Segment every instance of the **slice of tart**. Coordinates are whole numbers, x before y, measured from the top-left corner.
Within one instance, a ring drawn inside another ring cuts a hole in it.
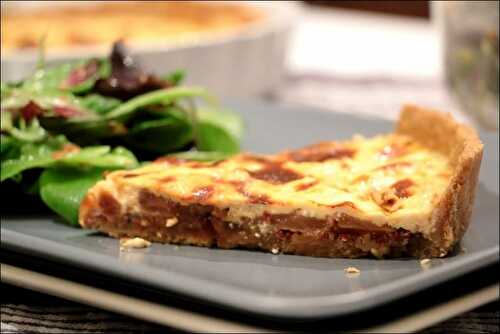
[[[398,257],[402,256],[429,257],[444,257],[462,237],[469,224],[483,147],[475,131],[454,121],[450,116],[414,106],[405,106],[394,133],[368,138],[357,136],[350,140],[339,142],[326,142],[269,156],[248,154],[241,154],[226,160],[209,163],[163,158],[136,170],[112,172],[90,189],[80,208],[80,224],[86,228],[99,230],[117,238],[140,237],[150,241],[227,248],[246,248],[293,254],[328,257]]]

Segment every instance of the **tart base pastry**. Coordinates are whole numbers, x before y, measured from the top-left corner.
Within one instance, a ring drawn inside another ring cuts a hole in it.
[[[90,189],[80,207],[80,224],[85,228],[96,229],[118,238],[139,237],[150,241],[214,247],[258,249],[272,252],[327,257],[356,257],[373,256],[378,258],[410,256],[424,258],[446,256],[463,236],[469,224],[483,148],[482,144],[473,129],[455,122],[449,115],[407,104],[403,109],[394,133],[368,138],[358,136],[342,142],[325,142],[273,155],[241,154],[229,159],[211,163],[179,160],[167,157],[135,170],[112,172]]]

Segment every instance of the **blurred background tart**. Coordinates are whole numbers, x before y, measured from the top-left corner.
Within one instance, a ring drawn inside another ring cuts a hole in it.
[[[77,47],[83,47],[108,44],[120,39],[133,43],[161,44],[237,33],[262,20],[265,13],[257,7],[236,3],[219,3],[212,4],[200,2],[163,2],[133,1],[135,2],[77,3],[60,5],[35,5],[17,4],[17,6],[6,6],[1,18],[2,32],[1,36],[2,52],[9,53],[21,50],[37,48],[43,38],[47,53]]]
[[[2,1],[2,34],[1,81],[16,81],[32,74],[36,67],[40,53],[39,46],[42,40],[45,48],[45,62],[49,65],[55,65],[78,59],[106,55],[111,44],[117,40],[123,40],[135,58],[148,72],[161,75],[180,69],[188,73],[185,83],[210,87],[216,95],[224,97],[245,97],[264,96],[276,91],[282,83],[288,38],[302,4],[296,2],[250,1],[108,1],[101,2],[64,1]]]

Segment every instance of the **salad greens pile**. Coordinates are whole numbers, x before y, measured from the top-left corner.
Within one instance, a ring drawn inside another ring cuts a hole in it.
[[[241,119],[231,112],[220,109],[215,98],[204,88],[181,86],[184,75],[180,70],[161,78],[144,73],[127,53],[122,43],[116,42],[109,58],[83,60],[49,68],[41,67],[30,77],[15,83],[1,83],[1,109],[0,146],[2,197],[8,197],[11,189],[21,189],[26,196],[38,194],[45,204],[71,224],[76,225],[80,202],[89,188],[103,177],[103,172],[118,169],[131,169],[163,155],[174,154],[185,159],[204,160],[214,160],[223,159],[239,151],[239,144],[243,129]]]

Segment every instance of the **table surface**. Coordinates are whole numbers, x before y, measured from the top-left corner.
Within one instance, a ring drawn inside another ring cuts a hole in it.
[[[308,8],[300,19],[291,39],[286,63],[288,74],[283,86],[273,97],[276,102],[308,105],[336,111],[369,114],[390,119],[396,119],[401,103],[417,101],[421,104],[452,112],[459,120],[474,123],[471,119],[461,111],[448,95],[442,83],[439,38],[435,28],[429,20],[356,12],[348,10]],[[1,332],[19,329],[26,331],[48,332],[87,331],[144,332],[150,330],[159,330],[158,326],[111,313],[22,290],[16,289],[15,298],[2,299],[1,309],[2,319]],[[446,331],[476,333],[499,331],[499,317],[497,301],[424,330],[429,333]],[[13,287],[2,285],[2,290],[8,289],[12,292]]]

